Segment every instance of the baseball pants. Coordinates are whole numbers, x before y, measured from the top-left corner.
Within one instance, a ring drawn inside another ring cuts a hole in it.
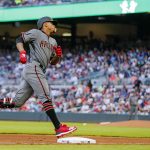
[[[34,61],[34,62],[26,64],[26,65],[23,71],[22,77],[22,81],[18,91],[17,92],[14,99],[13,98],[13,102],[15,102],[15,106],[17,107],[21,107],[33,94],[34,92],[42,102],[43,104],[46,101],[50,100],[51,101],[50,91],[49,88],[48,83],[46,79],[45,75],[42,69],[39,65],[40,65],[39,63]]]

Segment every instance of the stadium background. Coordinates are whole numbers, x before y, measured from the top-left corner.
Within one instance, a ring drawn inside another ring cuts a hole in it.
[[[150,6],[150,1],[146,0],[78,0],[42,0],[13,0],[0,0],[0,55],[0,97],[13,97],[21,80],[21,72],[24,66],[18,62],[18,53],[15,46],[15,39],[20,33],[36,27],[36,22],[38,18],[46,15],[57,19],[59,23],[58,26],[58,33],[54,36],[63,48],[64,56],[63,61],[55,67],[49,66],[46,73],[47,78],[52,89],[52,93],[56,110],[62,121],[89,122],[94,122],[98,123],[104,121],[109,122],[136,119],[149,120],[150,106],[150,57],[149,53],[150,45]],[[43,114],[40,100],[34,94],[21,109],[8,110],[0,110],[0,116],[1,120],[34,120],[38,121],[42,120],[47,121],[47,117]],[[135,103],[138,108],[136,115],[131,115],[131,105],[130,100],[134,96],[138,97]],[[137,5],[134,10],[130,10],[131,2]],[[127,8],[125,13],[123,8]]]

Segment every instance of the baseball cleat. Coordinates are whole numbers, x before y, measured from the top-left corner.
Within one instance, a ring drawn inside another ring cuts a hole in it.
[[[59,129],[54,130],[56,131],[56,134],[57,138],[60,138],[73,132],[78,129],[76,128],[78,127],[72,126],[74,127],[68,127],[67,125],[63,125],[61,124],[59,128]]]
[[[5,99],[0,99],[0,108],[14,108],[15,107],[15,103],[14,103],[12,98],[3,98]]]

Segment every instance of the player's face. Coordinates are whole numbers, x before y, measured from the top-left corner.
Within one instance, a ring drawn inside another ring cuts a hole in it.
[[[55,33],[56,31],[56,26],[51,22],[46,22],[46,26],[48,31],[51,33]]]

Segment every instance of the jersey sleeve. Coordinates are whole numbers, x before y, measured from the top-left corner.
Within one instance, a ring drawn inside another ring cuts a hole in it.
[[[27,42],[35,40],[37,37],[37,30],[35,29],[31,29],[33,30],[30,30],[26,32],[22,32],[22,38],[24,42]]]
[[[54,40],[53,42],[55,43],[53,44],[56,48],[58,45],[55,39]]]
[[[56,54],[54,48],[53,49],[53,50],[51,54],[50,60],[50,62],[55,55],[56,57]],[[57,47],[58,45],[55,39],[53,39],[52,43],[53,47]]]
[[[57,47],[58,45],[55,39],[53,39],[52,42],[53,49],[52,54],[56,55],[55,54],[54,47]]]

